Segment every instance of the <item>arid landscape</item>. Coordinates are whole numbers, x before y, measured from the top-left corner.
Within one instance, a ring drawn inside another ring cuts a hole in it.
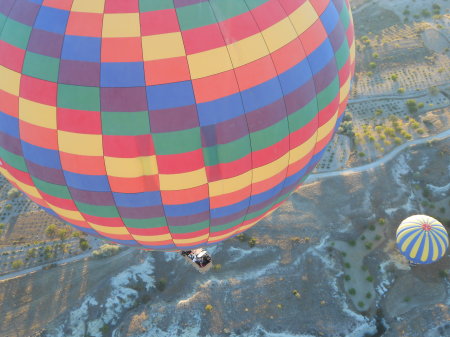
[[[210,248],[214,264],[208,273],[200,274],[175,253],[158,253],[110,245],[99,239],[85,236],[40,210],[0,176],[0,336],[11,337],[85,337],[89,336],[172,337],[221,336],[238,337],[380,337],[427,337],[450,336],[450,251],[438,263],[411,267],[395,246],[395,231],[401,221],[411,214],[427,214],[438,219],[450,230],[450,7],[448,1],[396,0],[353,0],[352,4],[357,42],[357,68],[346,116],[320,163],[302,186],[276,211],[245,233]]]

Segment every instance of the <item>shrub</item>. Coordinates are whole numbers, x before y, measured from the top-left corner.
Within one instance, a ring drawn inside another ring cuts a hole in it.
[[[250,247],[254,247],[256,245],[257,241],[255,238],[250,238],[248,242],[248,243]]]
[[[345,275],[344,277],[345,281],[350,281],[351,277],[350,275]]]
[[[364,302],[360,301],[358,302],[358,306],[362,308],[363,306],[364,308]]]
[[[439,93],[439,89],[435,86],[431,86],[433,87],[430,87],[429,91],[431,95],[435,96],[436,95]]]
[[[236,236],[236,237],[239,241],[244,242],[249,240],[250,239],[248,235],[244,233],[242,233]]]
[[[372,225],[369,225],[369,230],[374,231],[375,231],[376,228],[374,224],[370,224]]]
[[[36,248],[32,248],[28,250],[27,253],[27,258],[33,258],[37,256],[37,250]]]
[[[48,228],[45,229],[45,233],[47,237],[51,238],[55,238],[58,232],[58,227],[54,224],[52,224],[46,227]]]
[[[298,298],[301,298],[301,294],[296,290],[294,290],[293,289],[292,294]]]
[[[210,304],[208,304],[205,306],[205,310],[208,311],[212,311],[213,310],[213,306]]]
[[[373,278],[370,274],[366,279],[368,282],[373,282],[374,279]]]
[[[413,99],[409,99],[406,101],[406,105],[408,109],[408,110],[410,113],[414,113],[418,111],[417,104],[415,100]]]
[[[351,268],[351,267],[350,263],[346,262],[344,264],[345,268]]]
[[[72,233],[72,237],[77,238],[79,238],[80,237],[82,233],[79,231],[75,231]]]
[[[371,292],[367,292],[366,294],[366,298],[369,299],[373,296],[372,295]]]
[[[13,269],[17,269],[23,266],[24,264],[25,263],[21,260],[16,260],[14,261],[13,261],[11,265]]]
[[[372,242],[371,242],[366,242],[365,245],[366,249],[370,250],[371,248],[372,250],[373,244]]]
[[[421,12],[422,16],[425,17],[429,17],[431,16],[431,12],[427,9],[423,9]]]
[[[16,199],[20,194],[19,190],[15,188],[11,188],[7,193],[7,198],[10,200]]]
[[[212,268],[213,268],[213,270],[217,271],[221,270],[222,267],[221,264],[214,264]]]
[[[390,127],[386,127],[384,130],[385,135],[390,137],[394,137],[395,136],[395,132],[394,128]]]
[[[94,251],[93,252],[93,256],[97,258],[108,257],[115,255],[120,252],[120,246],[109,244],[104,244],[98,249]]]
[[[71,233],[71,231],[70,230],[66,228],[62,228],[57,231],[57,237],[62,241],[63,241],[70,237]]]
[[[354,288],[350,288],[348,292],[349,292],[350,295],[355,295],[356,294],[356,290]]]
[[[397,93],[402,94],[405,92],[405,88],[402,88],[402,87],[398,89],[397,92]]]
[[[89,248],[90,248],[89,244],[87,240],[83,238],[80,238],[79,241],[79,246],[82,251],[84,251],[88,249]]]
[[[162,292],[163,291],[164,291],[167,285],[167,279],[163,278],[161,278],[156,281],[155,286],[157,290]]]

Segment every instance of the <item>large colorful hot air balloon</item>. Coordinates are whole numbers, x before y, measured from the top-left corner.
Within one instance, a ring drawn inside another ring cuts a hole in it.
[[[435,219],[426,215],[415,215],[409,217],[402,221],[397,230],[396,236],[397,238],[397,246],[401,253],[411,262],[419,264],[427,264],[435,262],[444,256],[449,244],[449,240],[447,232],[444,226]]]
[[[300,184],[317,163],[340,121],[347,102],[354,65],[354,35],[349,3],[344,0],[1,0],[0,8],[0,172],[41,207],[83,231],[126,245],[158,250],[188,249],[213,244],[246,230],[281,204]]]

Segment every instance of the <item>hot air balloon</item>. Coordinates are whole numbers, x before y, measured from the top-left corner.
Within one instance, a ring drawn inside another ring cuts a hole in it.
[[[434,218],[426,215],[415,215],[409,217],[402,221],[397,230],[396,236],[397,238],[397,246],[401,253],[410,261],[417,264],[427,264],[435,262],[444,256],[449,244],[448,234],[444,226]]]
[[[275,209],[300,185],[319,160],[343,116],[354,71],[354,35],[349,3],[345,0],[95,0],[1,0],[0,8],[0,172],[13,184],[44,209],[84,232],[125,245],[154,250],[185,250],[212,245],[246,230]]]

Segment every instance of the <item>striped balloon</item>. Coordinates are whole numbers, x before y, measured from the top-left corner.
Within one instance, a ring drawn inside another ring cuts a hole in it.
[[[435,219],[426,215],[414,215],[404,220],[397,229],[397,246],[401,253],[409,260],[415,263],[422,264],[428,264],[436,261],[443,257],[449,245],[448,233],[443,225]]]
[[[320,159],[343,116],[354,70],[355,49],[352,19],[348,0],[0,0],[0,173],[46,210],[85,232],[126,245],[158,250],[177,250],[211,245],[244,231],[278,207],[302,182]]]

